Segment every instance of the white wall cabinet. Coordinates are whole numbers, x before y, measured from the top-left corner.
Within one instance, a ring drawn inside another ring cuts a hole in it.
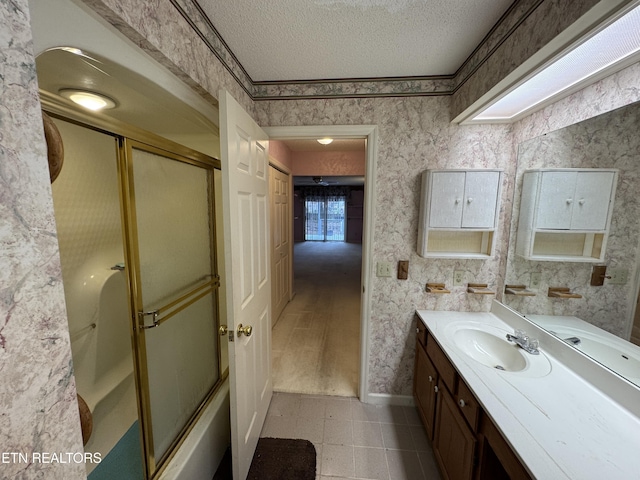
[[[617,169],[540,169],[525,171],[523,178],[523,182],[516,247],[516,254],[530,260],[553,261],[598,262],[603,261],[609,231],[617,181]]]
[[[494,236],[498,217],[502,175],[500,170],[428,170],[423,173],[422,178],[418,240],[418,254],[424,257],[459,258],[487,258],[493,254]]]

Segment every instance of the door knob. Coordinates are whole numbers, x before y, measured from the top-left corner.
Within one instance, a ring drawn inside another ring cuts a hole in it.
[[[220,336],[224,336],[227,334],[228,330],[228,326],[226,325],[220,325],[219,330],[218,328],[219,334]]]
[[[240,323],[237,328],[237,336],[239,337],[244,334],[244,335],[248,337],[251,336],[252,332],[252,328],[250,325],[244,326]]]

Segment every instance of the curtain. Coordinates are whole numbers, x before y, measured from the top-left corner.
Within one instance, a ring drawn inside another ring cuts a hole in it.
[[[305,200],[305,240],[326,241],[345,241],[346,235],[346,199],[350,189],[347,187],[329,187],[307,187],[302,189],[302,194]]]

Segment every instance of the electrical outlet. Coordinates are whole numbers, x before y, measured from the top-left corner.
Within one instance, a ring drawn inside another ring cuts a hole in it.
[[[532,272],[530,276],[530,283],[529,288],[531,289],[535,289],[537,290],[540,286],[542,279],[542,273],[540,272]]]
[[[465,272],[460,270],[456,270],[455,272],[454,270],[453,281],[453,285],[456,286],[463,286],[464,284],[464,274]]]
[[[627,283],[628,279],[628,270],[624,268],[614,268],[610,269],[607,269],[606,274],[609,278],[606,283],[609,284],[616,284],[623,285]]]
[[[391,277],[392,275],[392,266],[390,262],[378,262],[377,265],[376,273],[377,277]]]

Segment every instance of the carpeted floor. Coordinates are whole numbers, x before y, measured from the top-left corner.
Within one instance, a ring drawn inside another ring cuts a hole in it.
[[[297,295],[286,307],[273,329],[272,338],[273,378],[274,391],[322,395],[357,396],[359,360],[360,302],[362,245],[337,242],[302,242],[294,245],[294,289]]]

